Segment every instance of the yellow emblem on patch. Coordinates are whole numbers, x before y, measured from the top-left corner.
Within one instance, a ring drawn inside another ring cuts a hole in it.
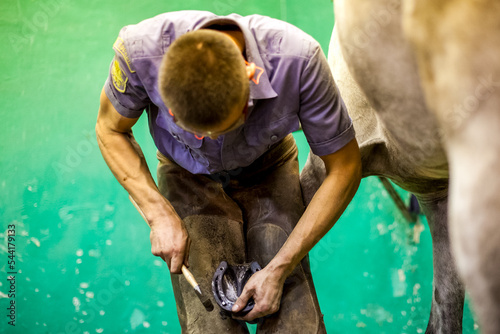
[[[119,92],[124,93],[125,91],[128,78],[121,68],[119,63],[116,59],[113,64],[111,72],[113,84],[114,86]]]
[[[113,49],[114,49],[122,55],[127,65],[130,72],[132,73],[136,72],[131,68],[131,61],[128,55],[127,51],[125,47],[125,44],[122,38],[120,37],[119,36],[113,45]]]

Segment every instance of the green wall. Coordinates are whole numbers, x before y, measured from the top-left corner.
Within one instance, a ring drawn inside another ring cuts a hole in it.
[[[180,333],[167,267],[150,253],[149,229],[127,199],[127,195],[106,167],[95,141],[94,127],[98,106],[98,99],[113,54],[112,45],[121,27],[167,11],[190,9],[208,10],[220,14],[239,13],[243,15],[257,13],[285,20],[298,26],[316,38],[326,51],[333,23],[332,4],[329,0],[311,0],[306,3],[293,0],[269,1],[220,0],[144,1],[5,0],[0,3],[0,114],[0,218],[0,293],[0,333]],[[432,257],[429,230],[424,219],[417,225],[405,222],[376,178],[364,179],[356,197],[336,226],[311,252],[312,269],[329,333],[423,333],[429,316],[432,287]],[[148,133],[146,119],[141,119],[134,130],[155,175],[155,149]],[[297,133],[302,166],[309,150],[301,133]],[[465,313],[465,333],[477,332],[468,307]],[[16,327],[8,326],[10,301],[15,301]],[[15,272],[15,298],[7,298],[11,285],[7,278],[11,270]],[[15,231],[15,241],[8,244],[8,228]],[[8,268],[9,252],[15,261],[14,268]],[[419,243],[413,240],[420,234]]]

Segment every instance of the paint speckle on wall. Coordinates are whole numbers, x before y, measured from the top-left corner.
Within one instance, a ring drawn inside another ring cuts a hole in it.
[[[40,247],[40,242],[37,238],[33,237],[30,238],[31,242],[32,242],[38,247]]]
[[[419,244],[420,242],[421,233],[425,230],[424,223],[423,225],[419,218],[417,221],[414,226],[413,229],[413,240],[415,244]]]
[[[72,302],[75,308],[75,312],[79,312],[80,311],[80,307],[81,305],[80,301],[77,297],[73,297]]]
[[[145,316],[143,312],[140,310],[136,308],[135,308],[132,313],[130,317],[130,326],[132,330],[136,330],[135,329],[143,324],[145,320]]]
[[[101,251],[98,249],[90,249],[88,253],[88,254],[90,257],[94,257],[96,258],[101,256]]]

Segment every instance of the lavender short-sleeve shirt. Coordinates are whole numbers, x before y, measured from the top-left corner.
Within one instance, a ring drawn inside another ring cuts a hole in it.
[[[114,45],[115,55],[110,67],[110,74],[105,85],[105,93],[118,112],[125,117],[138,118],[146,109],[149,119],[150,131],[158,150],[168,158],[194,174],[211,174],[249,165],[276,143],[290,133],[299,129],[300,123],[312,151],[319,156],[330,154],[340,149],[354,138],[354,129],[335,84],[325,57],[318,43],[310,36],[294,26],[282,21],[258,15],[242,16],[235,14],[222,17],[209,12],[195,11],[181,11],[162,14],[134,25],[123,27]],[[172,42],[184,33],[220,23],[237,25],[244,33],[247,61],[256,63],[256,73],[250,84],[250,95],[247,121],[243,126],[213,140],[207,137],[201,138],[177,126],[160,96],[158,89],[158,73],[162,58]]]

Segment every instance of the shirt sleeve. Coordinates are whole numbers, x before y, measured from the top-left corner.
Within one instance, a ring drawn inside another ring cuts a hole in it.
[[[313,55],[303,71],[301,78],[300,99],[301,103],[300,107],[299,116],[304,133],[313,153],[319,156],[331,154],[339,150],[356,137],[352,122],[332,76],[330,68],[321,48],[318,44]]]
[[[138,118],[142,113],[145,107],[151,103],[148,95],[137,73],[134,68],[129,54],[129,50],[127,46],[126,32],[127,26],[120,31],[120,34],[113,46],[115,55],[110,65],[109,74],[104,87],[105,93],[117,111],[123,116],[129,118]]]

